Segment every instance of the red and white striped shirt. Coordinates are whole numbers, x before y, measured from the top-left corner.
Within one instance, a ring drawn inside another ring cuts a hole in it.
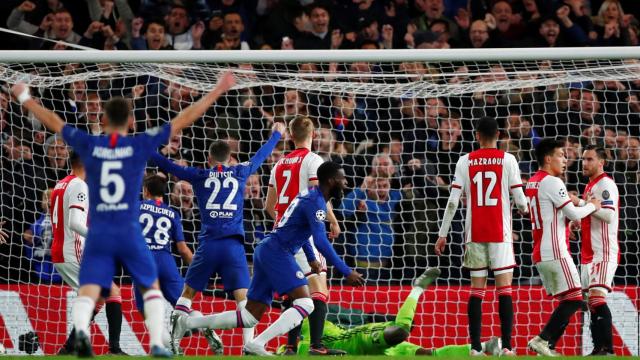
[[[529,200],[530,214],[534,244],[533,255],[534,263],[559,259],[570,257],[568,242],[568,234],[567,219],[561,210],[571,202],[567,189],[562,180],[544,171],[537,171],[530,179],[525,188],[525,194]]]
[[[465,193],[467,200],[467,209],[465,222],[466,242],[512,242],[512,225],[510,195],[511,189],[523,186],[517,161],[513,155],[497,149],[479,149],[461,157],[456,165],[455,176],[451,184],[452,188],[459,188]]]
[[[600,211],[610,211],[614,213],[610,223],[603,221],[592,215],[582,219],[581,228],[581,237],[582,241],[581,252],[581,264],[604,262],[611,262],[618,263],[620,254],[618,240],[619,218],[619,194],[618,189],[613,179],[612,179],[604,173],[588,183],[584,193],[585,199],[588,194],[602,201],[602,207]]]
[[[53,232],[53,241],[51,251],[52,263],[80,263],[85,239],[70,228],[70,210],[74,208],[82,210],[85,215],[88,211],[88,188],[86,182],[74,175],[69,175],[57,183],[52,193],[50,209],[51,213]]]
[[[282,158],[278,161],[272,170],[270,177],[269,185],[275,188],[277,196],[277,200],[275,208],[277,216],[275,224],[277,224],[288,207],[298,194],[308,189],[310,181],[317,180],[317,170],[324,161],[320,156],[312,152],[306,148],[301,148],[293,151]]]

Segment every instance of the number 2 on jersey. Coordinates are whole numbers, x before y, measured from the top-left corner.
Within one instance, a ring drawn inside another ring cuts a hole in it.
[[[222,210],[237,210],[237,205],[232,203],[237,193],[239,186],[238,181],[232,177],[228,177],[221,183],[219,179],[214,177],[206,179],[204,186],[207,188],[211,188],[213,184],[213,190],[208,200],[206,205],[206,209],[211,210],[220,210],[220,204],[215,202],[216,198],[222,187],[227,188],[231,187],[231,190],[227,198],[224,202],[222,206]]]
[[[165,217],[159,217],[155,222],[156,230],[153,236],[157,244],[162,246],[167,244],[170,239],[169,231],[172,225],[171,221]],[[139,222],[144,224],[143,235],[147,243],[151,243],[151,239],[147,238],[149,232],[154,224],[154,220],[153,216],[147,213],[140,214]]]
[[[472,180],[476,187],[476,203],[478,207],[487,206],[496,206],[498,203],[498,199],[490,197],[493,191],[497,182],[497,174],[492,171],[487,171],[485,172],[479,172],[475,174]],[[486,189],[484,189],[485,179],[489,181]]]
[[[280,204],[288,204],[290,199],[289,196],[286,196],[287,190],[289,186],[291,179],[291,174],[292,176],[291,170],[285,170],[282,172],[282,176],[285,177],[285,181],[279,195],[278,202]]]

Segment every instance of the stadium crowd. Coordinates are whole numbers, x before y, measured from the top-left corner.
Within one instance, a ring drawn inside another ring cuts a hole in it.
[[[516,155],[525,181],[537,169],[530,150],[544,137],[563,137],[569,162],[566,180],[569,190],[581,191],[587,182],[580,174],[579,156],[583,145],[594,143],[605,146],[611,159],[606,169],[621,187],[621,283],[638,282],[638,201],[640,177],[640,77],[635,81],[598,81],[422,98],[410,96],[380,97],[259,86],[231,92],[192,127],[172,139],[159,151],[184,165],[203,166],[211,139],[225,139],[231,146],[235,162],[246,161],[265,139],[271,123],[302,115],[311,117],[317,126],[313,149],[325,159],[343,164],[353,190],[335,209],[343,221],[344,233],[333,245],[371,281],[396,281],[416,277],[415,268],[438,264],[445,272],[441,278],[452,283],[462,282],[462,215],[457,215],[450,256],[438,259],[431,253],[457,159],[474,148],[473,120],[483,116],[498,117],[502,130],[499,147]],[[5,13],[6,27],[34,37],[8,36],[0,46],[16,49],[69,49],[76,45],[108,50],[115,49],[362,49],[593,46],[638,46],[638,1],[437,0],[339,1],[330,2],[281,0],[232,1],[93,0],[79,1],[35,1],[11,2],[16,6]],[[61,139],[49,133],[2,90],[0,97],[1,186],[2,190],[1,217],[10,233],[9,245],[0,245],[4,281],[57,281],[50,267],[46,267],[49,237],[43,195],[68,173],[68,149]],[[68,122],[95,134],[101,133],[102,105],[107,98],[118,95],[133,99],[135,113],[134,131],[142,131],[164,123],[201,95],[197,90],[150,75],[106,80],[79,80],[60,87],[42,89],[34,96]],[[386,71],[410,76],[402,81],[433,81],[440,84],[475,83],[506,79],[505,68],[493,63],[483,76],[469,76],[470,65],[410,63],[378,64],[361,62],[347,65],[331,64],[325,70],[337,78],[343,73],[379,74]],[[273,225],[263,205],[271,166],[292,147],[287,140],[279,145],[257,176],[251,176],[245,194],[246,248],[250,255],[254,245]],[[193,248],[199,230],[198,209],[190,183],[173,179],[168,202],[180,212],[187,241]],[[528,281],[532,275],[530,234],[527,220],[514,213],[514,234],[517,262],[516,281]],[[104,70],[97,66],[70,64],[53,71],[67,75]],[[297,64],[297,70],[287,64],[287,71],[318,72],[317,64]],[[369,81],[368,76],[348,81]],[[438,76],[445,71],[458,76]],[[36,65],[29,71],[41,72]]]

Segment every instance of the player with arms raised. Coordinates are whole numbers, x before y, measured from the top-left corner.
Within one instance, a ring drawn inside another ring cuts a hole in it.
[[[614,180],[604,172],[604,167],[607,160],[607,153],[605,148],[589,145],[584,150],[582,157],[582,165],[583,175],[589,177],[589,182],[584,191],[584,200],[572,198],[575,206],[583,206],[591,196],[602,201],[601,208],[590,216],[583,218],[581,222],[581,277],[583,289],[588,289],[588,302],[591,315],[591,322],[590,326],[594,347],[592,355],[608,355],[613,354],[612,323],[612,316],[606,301],[606,294],[612,290],[613,281],[619,261],[620,254],[618,240],[619,218],[619,192]]]
[[[61,276],[64,282],[77,292],[79,287],[79,279],[80,263],[87,233],[87,216],[89,201],[87,185],[84,180],[86,175],[84,167],[77,152],[72,151],[69,157],[71,168],[71,173],[56,184],[52,193],[50,207],[53,232],[53,241],[51,251],[52,261],[56,270]],[[124,353],[120,348],[119,342],[122,322],[122,308],[120,290],[113,282],[109,296],[106,300],[106,314],[108,322],[109,340],[109,352],[115,355]],[[59,354],[69,354],[74,353],[75,329],[74,327]],[[97,314],[102,304],[95,308]]]
[[[517,161],[513,155],[497,149],[498,123],[494,118],[484,117],[476,121],[476,138],[481,148],[461,157],[456,165],[455,177],[451,185],[451,190],[435,249],[437,256],[443,253],[449,228],[463,192],[467,200],[467,207],[465,225],[465,245],[464,266],[470,270],[471,280],[471,295],[468,302],[469,332],[471,340],[471,355],[483,355],[481,344],[482,303],[487,283],[488,269],[493,270],[499,299],[499,313],[501,325],[502,355],[513,355],[511,340],[513,321],[513,311],[511,286],[513,269],[516,265],[512,241],[512,227],[511,210],[509,192],[513,194],[515,205],[523,212],[527,212],[527,202],[522,189],[522,182]]]
[[[318,184],[317,169],[323,162],[322,158],[311,151],[314,127],[312,120],[304,116],[298,116],[289,123],[289,131],[296,149],[280,159],[272,169],[266,201],[266,209],[270,216],[278,223],[289,206],[298,194]],[[302,249],[296,255],[296,262],[308,279],[315,310],[309,316],[311,344],[309,351],[315,355],[341,355],[345,352],[328,349],[321,342],[327,311],[328,291],[325,259],[314,249],[315,255],[321,263],[322,271],[318,274],[312,272]],[[327,218],[330,224],[330,239],[339,236],[340,228],[329,202],[327,212]],[[295,354],[301,327],[297,327],[289,333],[288,342],[288,354]],[[313,248],[313,238],[311,242]]]
[[[182,337],[181,331],[174,331],[179,317],[184,317],[191,313],[192,301],[196,294],[206,289],[211,276],[217,273],[221,276],[225,290],[233,295],[239,309],[246,305],[246,296],[250,281],[249,271],[244,246],[245,233],[243,220],[244,194],[246,183],[250,176],[257,171],[273,150],[286,130],[284,123],[274,123],[272,136],[256,153],[248,162],[230,166],[231,149],[227,143],[221,140],[215,141],[209,148],[209,169],[201,169],[179,166],[157,153],[152,156],[152,161],[162,170],[175,175],[180,179],[188,181],[193,185],[201,216],[202,228],[198,238],[199,243],[193,262],[188,268],[184,287],[171,317],[172,334],[177,334],[172,340],[172,347],[176,350]],[[212,330],[207,336],[210,346],[214,352],[222,352],[222,344]],[[253,329],[244,329],[243,340],[245,344],[253,338]]]
[[[317,173],[320,185],[300,194],[294,199],[276,227],[255,249],[254,260],[254,272],[247,296],[248,300],[246,307],[236,311],[229,311],[200,318],[179,317],[178,322],[179,333],[172,336],[179,337],[186,329],[199,328],[226,329],[238,327],[248,328],[255,327],[273,300],[273,293],[286,294],[292,299],[293,306],[283,312],[280,317],[263,332],[244,346],[244,353],[258,355],[272,355],[263,348],[269,340],[286,333],[301,323],[315,308],[309,293],[308,282],[295,260],[295,255],[299,249],[303,248],[313,271],[319,273],[321,268],[308,239],[313,235],[317,249],[345,276],[350,283],[358,286],[364,284],[362,276],[348,267],[335,252],[326,235],[325,226],[327,208],[326,202],[333,198],[340,199],[347,182],[340,166],[330,161],[319,166]]]
[[[80,287],[72,308],[72,316],[76,334],[76,350],[81,357],[93,356],[89,333],[89,325],[96,301],[105,290],[109,290],[118,263],[122,265],[132,277],[136,286],[140,287],[144,299],[145,321],[150,334],[151,356],[170,357],[172,352],[164,348],[162,340],[164,316],[164,305],[157,278],[157,269],[143,238],[139,221],[140,195],[144,171],[149,156],[172,136],[191,124],[206,112],[215,101],[236,83],[231,73],[224,73],[215,89],[181,112],[170,123],[135,136],[128,136],[129,124],[134,121],[130,103],[122,98],[112,98],[105,106],[105,135],[92,136],[65,123],[58,115],[42,106],[30,96],[28,87],[21,82],[13,86],[12,91],[17,100],[50,130],[62,134],[64,140],[77,151],[85,165],[89,196],[92,200],[89,207],[90,227],[87,234],[86,244],[80,268]]]
[[[583,219],[601,208],[601,200],[591,199],[584,207],[577,207],[572,203],[565,185],[559,177],[565,172],[567,160],[564,153],[564,144],[554,139],[544,139],[538,145],[535,151],[539,169],[530,179],[526,186],[525,193],[529,201],[530,215],[534,244],[533,259],[547,293],[560,301],[541,333],[529,341],[528,346],[532,351],[544,356],[557,356],[549,347],[549,341],[559,339],[571,317],[582,305],[580,278],[568,248],[566,218],[574,221]]]

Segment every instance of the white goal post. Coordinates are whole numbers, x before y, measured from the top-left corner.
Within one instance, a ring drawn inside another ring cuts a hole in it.
[[[468,271],[462,269],[462,205],[453,222],[447,254],[438,258],[432,251],[458,156],[474,149],[473,121],[483,116],[497,117],[501,127],[499,147],[516,155],[525,181],[536,169],[532,148],[545,136],[564,140],[569,164],[565,180],[569,190],[582,194],[586,183],[580,172],[580,149],[589,143],[604,146],[610,158],[606,169],[620,187],[620,264],[608,302],[613,314],[616,354],[639,355],[640,251],[638,202],[640,187],[640,47],[565,48],[389,50],[108,51],[0,51],[1,188],[0,221],[10,233],[9,243],[0,247],[0,337],[9,354],[22,354],[19,337],[32,331],[38,336],[38,354],[55,354],[70,329],[70,300],[75,296],[50,267],[50,221],[44,196],[68,172],[68,148],[9,97],[9,85],[22,80],[31,86],[33,96],[73,125],[100,134],[103,103],[114,95],[132,99],[136,133],[163,123],[214,85],[220,73],[230,68],[237,77],[237,86],[214,105],[196,124],[159,151],[186,166],[205,166],[207,148],[213,139],[226,139],[232,147],[234,161],[246,161],[267,139],[272,121],[288,121],[298,115],[310,116],[317,128],[312,149],[324,158],[342,164],[350,183],[342,203],[334,203],[343,232],[333,243],[336,250],[369,279],[365,290],[343,286],[339,276],[331,276],[330,320],[348,326],[392,318],[410,290],[411,280],[428,266],[439,266],[443,275],[419,302],[410,341],[427,348],[468,343],[466,305],[470,290]],[[526,354],[526,342],[540,330],[555,305],[545,294],[531,260],[532,244],[529,221],[514,212],[514,244],[518,266],[514,273],[514,345],[518,354]],[[293,147],[285,140],[251,180],[245,195],[245,245],[250,261],[254,245],[273,225],[263,208],[271,165]],[[200,216],[188,184],[171,179],[166,201],[181,212],[187,241],[192,249],[196,248]],[[123,286],[124,321],[121,348],[129,354],[143,354],[144,325],[134,303],[128,277],[116,278]],[[592,350],[587,310],[575,317],[558,349],[565,354],[587,354]],[[211,290],[194,302],[194,308],[206,314],[236,307],[221,290],[220,278],[211,278]],[[500,333],[497,297],[490,282],[483,305],[483,339]],[[239,354],[242,348],[240,331],[224,331],[225,354]],[[98,354],[106,352],[106,317],[98,315],[94,341]],[[210,354],[205,340],[198,335],[182,342],[187,354]],[[570,245],[575,262],[579,265],[580,235]],[[176,257],[183,274],[187,267]]]

